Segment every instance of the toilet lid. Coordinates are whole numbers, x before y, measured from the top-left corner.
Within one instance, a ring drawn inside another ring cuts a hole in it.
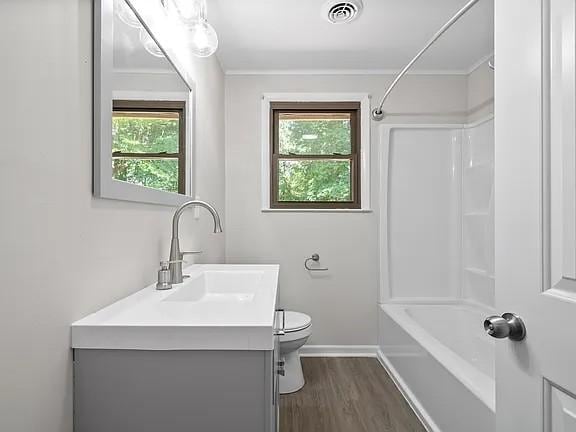
[[[311,325],[311,317],[303,313],[296,312],[292,311],[285,311],[285,332],[294,332],[305,329]]]

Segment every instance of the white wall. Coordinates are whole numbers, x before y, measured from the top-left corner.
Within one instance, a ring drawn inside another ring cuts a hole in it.
[[[0,156],[0,264],[2,279],[0,290],[0,339],[2,343],[0,362],[0,430],[8,432],[72,432],[72,375],[69,329],[70,323],[154,281],[159,260],[168,254],[171,208],[93,199],[91,192],[92,160],[91,65],[91,0],[5,0],[0,3],[0,47],[2,52],[0,122],[2,152]],[[195,64],[198,87],[198,132],[195,173],[198,195],[224,209],[223,76],[216,60]],[[205,250],[202,261],[221,261],[224,255],[224,237],[212,235],[210,217],[203,212],[199,221],[188,215],[183,218],[183,246]]]
[[[226,254],[230,262],[281,263],[281,303],[284,307],[308,313],[312,316],[314,329],[310,343],[318,345],[371,345],[377,343],[377,325],[376,310],[379,266],[378,257],[378,219],[377,208],[378,158],[377,123],[372,126],[372,154],[373,213],[262,213],[260,198],[260,114],[262,93],[287,92],[368,92],[378,99],[393,77],[389,76],[305,76],[301,75],[285,76],[262,75],[258,76],[227,76],[226,83]],[[384,108],[390,114],[386,121],[396,123],[465,123],[467,116],[467,76],[425,76],[409,75],[398,87]],[[322,264],[330,268],[329,272],[312,275],[303,269],[304,259],[314,252],[320,253]]]

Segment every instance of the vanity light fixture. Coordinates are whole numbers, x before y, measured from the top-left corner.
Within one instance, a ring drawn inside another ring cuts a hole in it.
[[[189,46],[193,54],[199,57],[208,57],[214,54],[218,47],[218,37],[213,27],[208,23],[206,19],[201,19],[194,25],[188,28]]]
[[[139,39],[146,51],[156,57],[165,57],[162,51],[144,27],[132,9],[126,1],[127,0],[114,0],[114,12],[119,19],[127,25],[135,29],[139,29]]]
[[[165,57],[163,51],[159,47],[154,40],[150,35],[145,28],[141,28],[139,36],[140,41],[148,53],[155,57],[161,58]]]
[[[200,20],[201,16],[206,16],[207,5],[205,0],[164,0],[163,3],[168,13],[173,16],[178,18],[185,26],[191,26]]]
[[[139,29],[144,28],[138,18],[130,7],[125,0],[115,0],[114,3],[114,8],[115,12],[119,19],[130,27]]]
[[[219,43],[217,34],[214,28],[207,20],[207,7],[206,0],[160,0],[162,6],[168,18],[174,21],[174,25],[182,25],[186,34],[187,46],[194,55],[200,57],[208,57],[212,55],[216,52]],[[140,29],[140,40],[147,52],[156,57],[165,57],[162,51],[140,22],[138,18],[131,8],[126,2],[126,0],[115,0],[115,12],[119,19],[131,27]]]
[[[218,47],[218,37],[215,30],[207,19],[207,7],[206,0],[166,0],[165,4],[168,14],[179,19],[185,26],[187,35],[188,45],[193,54],[199,57],[208,57],[215,53]]]

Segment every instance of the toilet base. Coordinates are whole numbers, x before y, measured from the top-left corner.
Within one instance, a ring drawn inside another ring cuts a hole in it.
[[[284,394],[293,393],[301,389],[305,383],[300,358],[299,350],[297,350],[284,354],[285,368],[285,375],[279,377],[279,390],[280,394]]]

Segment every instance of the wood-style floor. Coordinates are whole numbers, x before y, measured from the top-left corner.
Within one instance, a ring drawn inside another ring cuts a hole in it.
[[[299,392],[281,396],[281,423],[280,432],[426,432],[424,428],[397,389],[389,376],[375,358],[303,358],[302,361],[306,384]]]

